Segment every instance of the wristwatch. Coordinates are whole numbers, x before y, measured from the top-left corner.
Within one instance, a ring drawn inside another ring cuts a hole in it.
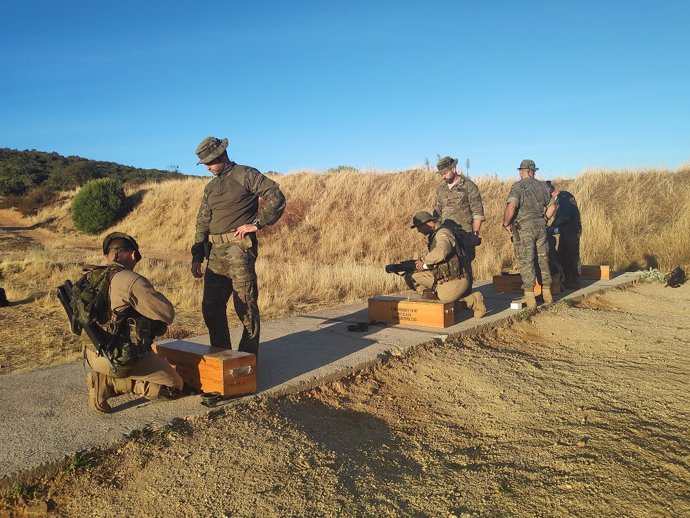
[[[480,233],[478,230],[476,231],[472,231],[472,234],[478,237]]]
[[[256,220],[252,221],[252,224],[255,226],[260,230],[262,227],[262,225],[260,224],[258,219],[254,219]]]

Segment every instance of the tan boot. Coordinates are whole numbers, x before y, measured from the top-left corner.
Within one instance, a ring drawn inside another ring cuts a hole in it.
[[[535,295],[533,290],[524,290],[524,297],[527,308],[536,308],[537,306]]]
[[[473,310],[474,314],[473,316],[475,319],[479,319],[483,317],[486,312],[486,308],[482,294],[479,292],[473,292],[468,296],[463,299],[468,307],[466,308]]]
[[[542,294],[544,302],[548,304],[553,303],[553,298],[550,287],[542,287]]]
[[[116,394],[112,384],[112,378],[104,374],[95,371],[91,371],[87,375],[86,381],[89,392],[89,407],[97,411],[105,413],[111,413],[112,409],[106,400]]]

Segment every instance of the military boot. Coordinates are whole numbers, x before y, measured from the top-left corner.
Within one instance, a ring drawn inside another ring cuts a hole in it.
[[[474,314],[473,317],[476,319],[482,318],[486,312],[486,308],[482,294],[479,292],[473,292],[468,296],[463,299],[468,307],[466,308],[473,310]]]
[[[436,293],[433,289],[424,289],[421,295],[421,298],[425,300],[438,300],[438,297]]]
[[[87,385],[89,392],[89,406],[94,410],[105,413],[111,413],[112,409],[106,400],[116,394],[113,383],[113,379],[109,376],[95,371],[92,371],[87,374]]]
[[[537,306],[535,295],[533,290],[524,290],[524,297],[527,308],[536,308]]]
[[[542,294],[544,301],[544,302],[548,304],[553,302],[553,298],[550,287],[542,287]]]

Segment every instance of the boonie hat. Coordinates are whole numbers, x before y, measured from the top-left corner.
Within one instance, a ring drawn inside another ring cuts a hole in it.
[[[540,169],[535,166],[535,162],[534,161],[529,159],[524,159],[526,160],[522,160],[518,169],[528,169],[533,170],[535,171]]]
[[[227,137],[221,140],[215,137],[211,136],[204,139],[197,147],[195,152],[199,159],[197,165],[202,164],[206,164],[216,159],[227,149],[228,143]]]
[[[121,239],[127,241],[135,252],[135,257],[137,261],[141,260],[141,255],[139,251],[139,246],[135,239],[127,234],[120,232],[114,232],[107,235],[104,239],[102,247],[103,249],[103,254],[107,256],[110,243],[116,239]]]
[[[455,159],[449,156],[446,156],[438,160],[437,165],[438,173],[443,173],[449,169],[450,169],[458,165],[458,159]]]
[[[413,216],[411,228],[414,228],[418,226],[426,223],[430,221],[436,221],[436,218],[432,216],[429,212],[425,211],[420,211]]]

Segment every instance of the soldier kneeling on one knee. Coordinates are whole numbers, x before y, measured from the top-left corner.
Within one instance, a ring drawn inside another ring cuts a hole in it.
[[[427,212],[423,211],[414,215],[411,227],[427,237],[427,253],[417,260],[415,266],[416,270],[405,275],[406,282],[410,288],[422,293],[425,297],[438,299],[442,302],[464,301],[469,309],[474,310],[474,318],[480,318],[485,314],[486,310],[481,292],[475,292],[465,295],[471,285],[471,279],[463,267],[464,264],[462,242],[449,227],[439,224],[436,218]]]

